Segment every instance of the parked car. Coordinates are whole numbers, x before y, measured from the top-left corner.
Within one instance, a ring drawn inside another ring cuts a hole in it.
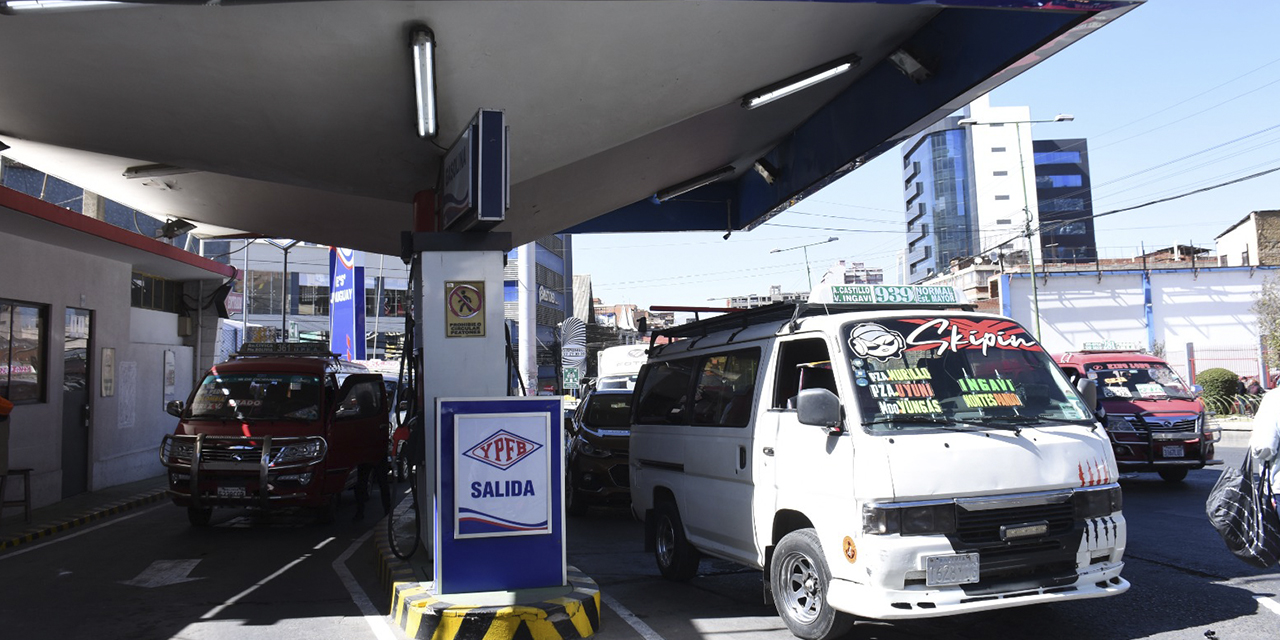
[[[1223,463],[1215,458],[1214,442],[1219,438],[1218,430],[1208,424],[1205,407],[1192,388],[1188,387],[1166,361],[1158,357],[1127,350],[1089,350],[1054,355],[1054,359],[1074,380],[1083,377],[1094,380],[1098,388],[1098,402],[1105,415],[1105,424],[1120,471],[1156,471],[1166,482],[1181,482],[1190,470]]]
[[[589,505],[627,505],[630,500],[628,458],[632,391],[623,389],[593,389],[579,404],[571,420],[566,425],[566,511],[572,515],[583,515]]]
[[[174,400],[166,409],[180,420],[173,434],[164,436],[159,455],[169,474],[169,493],[176,505],[186,508],[192,525],[207,526],[214,507],[306,507],[315,509],[325,521],[333,518],[341,491],[362,482],[364,490],[373,471],[384,464],[388,450],[389,409],[381,374],[357,373],[323,349],[292,345],[248,343],[233,359],[211,367],[185,403]]]

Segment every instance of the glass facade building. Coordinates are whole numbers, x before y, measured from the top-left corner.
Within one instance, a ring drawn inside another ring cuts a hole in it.
[[[1083,139],[1033,140],[1037,200],[1040,213],[1042,252],[1044,262],[1086,263],[1096,261],[1097,256],[1088,161],[1087,141]]]
[[[907,230],[907,249],[904,278],[907,283],[920,282],[945,269],[952,259],[976,254],[979,250],[979,232],[973,189],[973,172],[968,131],[955,125],[958,118],[951,116],[920,137],[903,153],[903,177]]]

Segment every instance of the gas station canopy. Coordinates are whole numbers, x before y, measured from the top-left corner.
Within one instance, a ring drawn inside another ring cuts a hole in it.
[[[801,1],[753,0],[423,2],[419,1],[275,2],[0,2],[0,147],[5,155],[152,215],[387,254],[399,254],[399,232],[411,228],[414,195],[440,185],[443,155],[480,108],[503,110],[510,129],[510,210],[497,230],[511,232],[517,245],[551,233],[745,229],[753,226],[1140,4],[1140,0],[1102,1],[960,0]],[[437,137],[418,137],[410,32],[424,25],[435,35]],[[746,108],[749,98],[847,62],[846,72],[756,108]]]

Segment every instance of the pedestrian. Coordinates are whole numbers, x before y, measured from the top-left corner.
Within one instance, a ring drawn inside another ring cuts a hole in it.
[[[1270,483],[1274,489],[1280,490],[1280,471],[1276,470],[1280,462],[1280,412],[1280,391],[1273,389],[1265,395],[1254,417],[1249,444],[1249,453],[1260,466],[1268,461],[1272,463],[1271,477],[1262,480]],[[1272,509],[1276,509],[1277,505],[1273,502]]]
[[[1250,395],[1260,395],[1263,391],[1257,378],[1250,377],[1246,387],[1246,393]]]

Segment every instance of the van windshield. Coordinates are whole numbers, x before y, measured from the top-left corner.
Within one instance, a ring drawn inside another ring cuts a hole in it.
[[[885,319],[847,323],[841,332],[863,422],[872,431],[949,427],[954,428],[986,427],[1016,429],[1057,424],[1092,424],[1092,414],[1047,354],[1026,330],[1011,320],[991,318],[933,317]]]
[[[1101,398],[1110,398],[1154,400],[1171,399],[1193,399],[1194,395],[1183,382],[1176,372],[1163,363],[1141,362],[1090,363],[1086,366],[1088,378],[1096,380]]]
[[[202,381],[193,399],[186,419],[195,421],[204,420],[316,420],[319,416],[319,405],[321,397],[322,380],[320,376],[261,373],[210,374]]]

